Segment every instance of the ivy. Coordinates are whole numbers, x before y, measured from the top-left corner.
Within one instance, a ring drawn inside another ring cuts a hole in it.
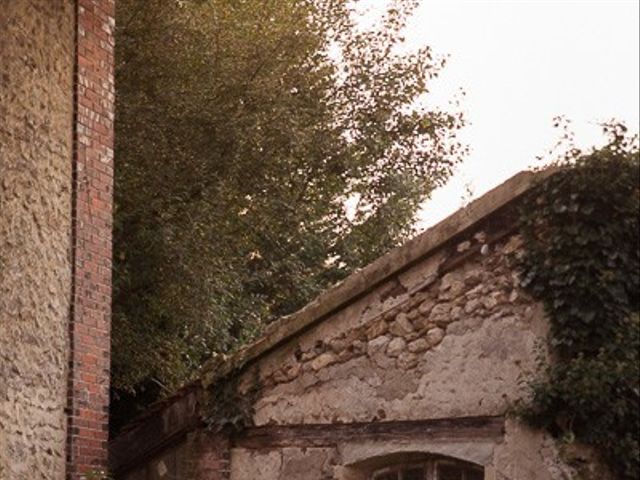
[[[228,377],[223,377],[207,388],[207,394],[203,408],[204,414],[204,420],[208,429],[217,432],[225,431],[238,433],[248,427],[253,425],[254,405],[262,388],[262,385],[255,370],[249,387],[241,393],[239,372],[234,372]]]
[[[629,138],[623,126],[610,126],[605,130],[612,136],[609,145],[586,153],[574,150],[556,165],[557,171],[543,180],[527,195],[520,212],[521,227],[525,248],[524,254],[517,260],[524,287],[537,299],[543,302],[551,323],[550,344],[553,359],[532,384],[532,396],[521,413],[532,425],[545,428],[555,435],[569,441],[576,440],[596,447],[618,475],[625,479],[640,479],[640,357],[640,326],[639,309],[640,279],[639,224],[639,159],[637,137]]]

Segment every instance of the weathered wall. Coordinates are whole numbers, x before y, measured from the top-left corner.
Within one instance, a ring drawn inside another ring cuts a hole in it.
[[[335,447],[291,447],[268,449],[233,448],[231,458],[231,480],[269,479],[273,480],[369,480],[372,469],[401,458],[440,455],[480,465],[484,468],[485,480],[566,480],[574,478],[575,471],[566,464],[566,458],[553,440],[510,419],[505,425],[504,435],[499,438],[466,439],[456,438],[432,438],[426,433],[424,437],[410,440],[370,439],[346,439],[336,438]],[[585,479],[614,479],[602,470],[594,471],[595,475],[579,477]],[[585,457],[574,457],[584,462]],[[140,480],[148,480],[141,476]]]
[[[0,478],[13,480],[60,479],[64,477],[65,449],[67,347],[71,270],[70,266],[72,122],[73,118],[74,4],[73,0],[14,0],[1,2],[0,13]]]
[[[127,480],[160,480],[184,474],[186,466],[199,462],[206,467],[202,476],[189,470],[184,479],[233,480],[369,480],[372,470],[401,459],[453,458],[483,467],[486,480],[566,480],[575,474],[564,449],[545,433],[532,429],[505,415],[511,402],[527,394],[523,382],[535,372],[538,355],[547,355],[543,347],[549,325],[541,308],[520,289],[507,257],[521,249],[520,237],[500,230],[500,220],[490,229],[472,232],[430,256],[258,360],[243,373],[238,382],[240,397],[253,405],[255,427],[231,437],[231,449],[206,437],[205,430],[197,429],[184,441],[178,442],[123,478]],[[593,471],[583,479],[613,479],[584,448],[576,447],[570,457]],[[194,437],[209,443],[210,450],[194,449]],[[230,452],[230,466],[224,462]]]
[[[523,243],[514,228],[518,195],[526,190],[526,177],[518,176],[427,232],[374,262],[319,297],[297,313],[274,324],[253,344],[224,360],[205,366],[197,411],[213,428],[228,427],[228,422],[249,415],[252,426],[230,435],[230,452],[219,444],[206,454],[188,453],[187,459],[199,458],[213,467],[201,479],[216,480],[369,480],[371,472],[399,461],[436,462],[454,458],[476,473],[481,466],[486,480],[566,480],[575,476],[574,465],[580,465],[583,480],[613,479],[590,450],[576,444],[568,448],[540,430],[533,430],[508,414],[510,405],[528,394],[527,381],[537,373],[538,360],[550,359],[546,341],[549,324],[542,307],[523,292],[509,258],[522,253]],[[158,477],[158,466],[130,454],[127,465],[148,464],[127,480],[153,480],[171,477],[171,470]],[[167,458],[184,449],[184,443],[165,444],[156,441],[150,451]],[[115,443],[113,451],[126,451],[126,447],[144,438],[144,427]],[[230,471],[220,467],[220,460],[230,453]]]
[[[267,355],[245,374],[240,386],[248,395],[257,378],[260,386],[255,402],[255,425],[369,422],[505,415],[511,403],[527,394],[523,382],[535,372],[538,355],[542,353],[548,326],[542,308],[524,294],[507,258],[521,247],[519,236],[477,231],[463,240],[436,253],[284,346]],[[232,449],[232,480],[248,480],[253,478],[303,480],[332,478],[350,480],[364,480],[367,475],[353,466],[369,458],[408,452],[444,455],[484,466],[486,480],[560,480],[573,471],[563,461],[556,443],[542,432],[533,431],[516,421],[506,420],[504,434],[497,438],[431,439],[429,435],[410,441],[336,438],[334,449],[281,448],[256,450],[241,448]]]
[[[250,450],[242,449],[233,449],[231,459],[231,478],[241,480],[257,479],[318,480],[333,479],[335,466],[339,461],[337,448],[283,448],[276,450],[255,452]]]
[[[162,451],[152,458],[147,460],[140,466],[129,471],[123,476],[121,480],[228,480],[230,471],[229,440],[225,435],[219,435],[203,430],[197,430],[188,434],[178,442]],[[250,477],[255,480],[261,477]]]
[[[542,311],[517,288],[517,281],[505,258],[519,244],[516,236],[509,240],[485,246],[485,254],[474,255],[441,276],[437,272],[454,258],[465,256],[470,249],[481,245],[479,241],[461,243],[454,252],[441,251],[367,295],[295,340],[270,354],[244,375],[244,382],[247,387],[257,378],[262,387],[256,402],[254,420],[256,425],[422,419],[503,414],[509,401],[519,399],[524,392],[518,379],[535,369],[537,343],[545,338],[547,325]]]
[[[44,478],[50,479],[77,478],[84,471],[105,467],[107,454],[111,281],[111,221],[113,158],[113,56],[114,0],[14,0],[0,4],[0,431],[0,477],[13,480]]]

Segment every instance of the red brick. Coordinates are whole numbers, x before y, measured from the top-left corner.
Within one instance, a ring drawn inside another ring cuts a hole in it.
[[[68,479],[77,480],[86,470],[106,467],[107,416],[109,397],[109,386],[111,275],[111,244],[113,173],[113,117],[114,113],[113,76],[113,20],[115,5],[114,0],[78,0],[76,102],[75,168],[78,173],[74,191],[74,303],[74,310],[70,325],[71,349],[68,409],[73,413],[69,416],[68,459]]]

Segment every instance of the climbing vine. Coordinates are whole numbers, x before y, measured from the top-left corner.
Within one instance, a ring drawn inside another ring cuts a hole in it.
[[[529,193],[521,209],[521,221],[525,250],[518,260],[524,287],[536,298],[543,302],[551,322],[550,345],[553,359],[532,384],[532,395],[521,413],[533,425],[544,428],[567,441],[576,440],[597,447],[615,472],[623,479],[640,479],[640,410],[640,332],[639,305],[640,283],[639,224],[639,159],[637,137],[628,138],[624,126],[607,126],[611,141],[605,147],[585,152],[573,150],[556,166],[557,172],[547,177]]]
[[[217,432],[225,430],[237,433],[253,425],[254,405],[262,388],[262,385],[257,374],[257,370],[254,370],[250,384],[244,389],[240,389],[240,372],[233,372],[227,377],[220,378],[207,388],[207,394],[203,408],[205,413],[204,420],[210,430]]]

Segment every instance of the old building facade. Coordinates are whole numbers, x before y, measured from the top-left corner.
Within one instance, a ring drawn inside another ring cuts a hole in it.
[[[113,110],[114,0],[8,0],[0,2],[0,480],[21,480],[79,478],[81,473],[106,467],[108,406],[113,152]]]
[[[548,356],[544,347],[549,325],[542,308],[521,289],[509,259],[523,248],[514,221],[514,208],[535,180],[534,174],[524,172],[419,236],[343,281],[300,311],[273,324],[261,339],[229,358],[212,361],[204,370],[203,381],[190,385],[154,408],[111,443],[112,466],[118,478],[128,480],[184,479],[233,480],[401,480],[551,480],[571,478],[574,463],[581,462],[595,471],[600,468],[582,446],[569,452],[544,432],[533,430],[508,413],[513,403],[527,394],[526,381],[536,373],[536,360]]]

